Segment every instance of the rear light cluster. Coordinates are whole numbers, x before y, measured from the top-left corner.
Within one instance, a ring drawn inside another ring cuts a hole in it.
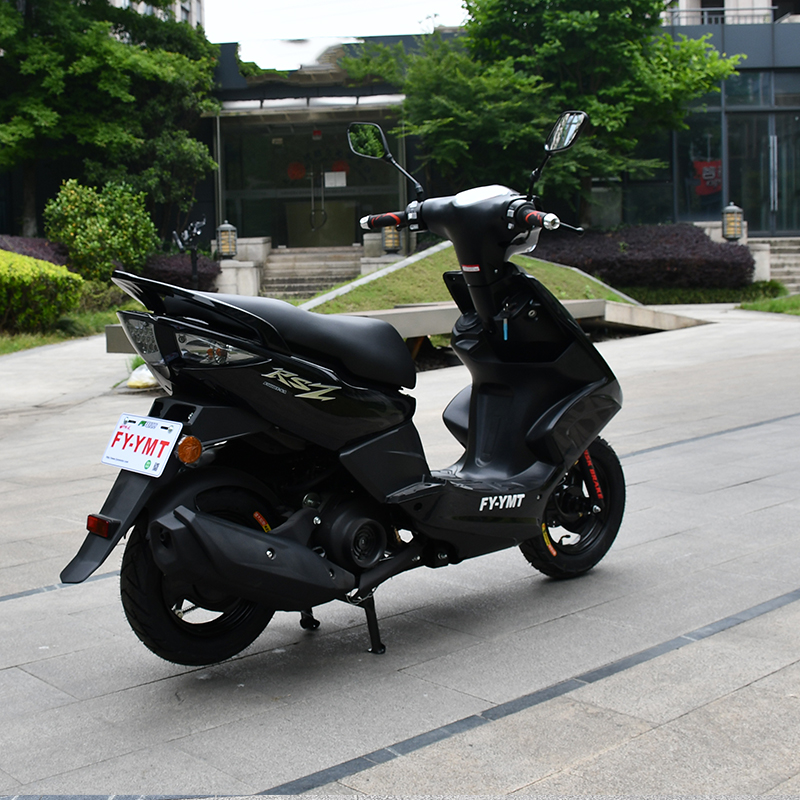
[[[195,335],[191,333],[179,332],[177,336],[178,345],[182,356],[186,362],[192,365],[223,365],[263,359],[255,354],[209,337]]]
[[[137,312],[118,312],[118,317],[127,336],[137,352],[144,360],[150,371],[165,391],[171,395],[172,387],[168,368],[165,364],[160,349],[153,320],[148,315]]]

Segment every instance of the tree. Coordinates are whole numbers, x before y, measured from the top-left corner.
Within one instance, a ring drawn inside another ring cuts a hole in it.
[[[117,9],[104,0],[20,0],[18,7],[7,0],[0,2],[0,169],[21,166],[24,174],[23,235],[33,235],[36,226],[35,162],[69,155],[83,163],[85,176],[97,183],[125,180],[137,191],[146,191],[151,210],[159,203],[187,209],[192,205],[195,183],[215,165],[206,148],[191,135],[202,113],[217,108],[210,96],[217,48],[207,42],[202,31],[169,19],[143,16],[130,9]]]
[[[550,99],[560,108],[580,108],[588,113],[591,124],[582,149],[574,151],[580,166],[576,174],[586,186],[591,177],[613,176],[623,172],[650,172],[660,163],[635,157],[636,142],[665,129],[673,130],[685,127],[686,106],[693,100],[718,89],[721,81],[733,74],[740,57],[724,57],[704,38],[695,41],[682,36],[675,40],[661,28],[660,15],[665,6],[662,0],[520,0],[464,0],[470,17],[466,26],[468,45],[473,56],[486,64],[512,58],[517,72],[544,80],[551,85]]]
[[[739,58],[720,55],[707,40],[673,39],[660,28],[661,0],[516,0],[464,0],[469,15],[464,36],[450,44],[435,36],[420,43],[417,53],[407,54],[387,48],[367,48],[361,57],[345,59],[343,65],[354,80],[386,80],[399,86],[406,95],[403,109],[405,132],[420,135],[431,160],[458,185],[458,179],[500,181],[524,188],[521,175],[541,160],[543,141],[560,110],[581,109],[588,113],[591,125],[569,155],[550,161],[540,188],[556,188],[559,194],[588,191],[593,177],[619,176],[622,172],[647,173],[662,165],[658,160],[636,157],[637,142],[665,129],[683,128],[688,102],[716,89],[734,70]]]
[[[362,55],[343,59],[343,64],[351,79],[359,81],[384,81],[401,87],[405,95],[402,124],[393,133],[419,137],[424,144],[423,164],[433,164],[445,180],[457,191],[481,183],[504,183],[525,188],[531,169],[542,156],[540,133],[553,118],[548,102],[547,87],[542,81],[516,72],[511,59],[485,65],[472,58],[459,40],[447,42],[436,33],[418,41],[418,50],[407,54],[401,46],[370,45]]]

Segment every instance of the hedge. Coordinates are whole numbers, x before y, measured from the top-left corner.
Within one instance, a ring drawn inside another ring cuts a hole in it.
[[[81,295],[82,279],[65,268],[27,256],[0,250],[0,330],[12,332],[31,332],[52,327],[61,315],[75,307]]]
[[[0,235],[0,250],[3,250],[27,256],[61,266],[66,265],[68,256],[66,248],[62,245],[55,243],[43,238],[25,237],[4,235]]]
[[[712,242],[700,228],[688,224],[635,226],[608,233],[589,231],[582,237],[568,231],[560,231],[554,234],[542,233],[535,257],[578,268],[610,284],[619,287],[704,288],[736,288],[745,286],[753,280],[754,260],[748,248],[740,245]]]

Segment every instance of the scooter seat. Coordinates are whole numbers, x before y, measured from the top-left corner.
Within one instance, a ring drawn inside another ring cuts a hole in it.
[[[324,354],[338,361],[353,374],[372,381],[413,389],[416,382],[416,372],[413,360],[404,341],[395,328],[385,321],[355,316],[336,316],[313,313],[296,307],[283,301],[271,298],[215,294],[210,297],[246,311],[271,324],[280,334],[291,350],[299,355]]]

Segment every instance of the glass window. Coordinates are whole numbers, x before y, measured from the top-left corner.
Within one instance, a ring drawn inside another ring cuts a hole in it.
[[[677,162],[676,166],[678,215],[680,221],[719,219],[722,207],[721,113],[717,112],[708,112],[704,114],[694,114],[687,117],[688,129],[677,132]]]
[[[771,106],[771,83],[772,73],[759,71],[742,71],[739,75],[728,78],[725,82],[724,87],[726,103],[729,106]]]
[[[800,71],[796,72],[790,72],[776,73],[774,77],[775,89],[775,106],[800,106]]]

